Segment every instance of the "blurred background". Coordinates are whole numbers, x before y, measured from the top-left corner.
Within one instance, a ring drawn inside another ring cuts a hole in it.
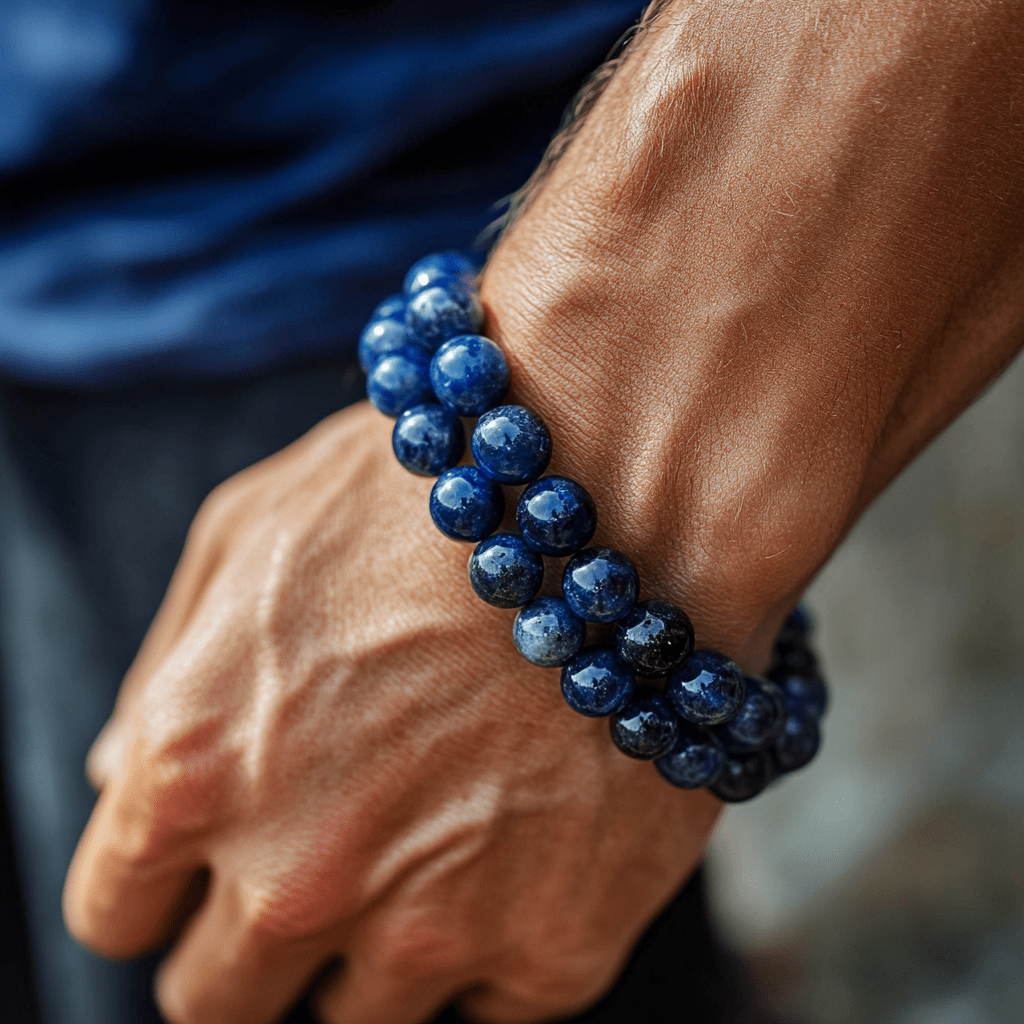
[[[822,752],[810,767],[770,793],[727,812],[714,842],[710,870],[716,916],[731,945],[749,955],[763,994],[789,1020],[811,1024],[1017,1024],[1024,1019],[1024,627],[1024,362],[1018,360],[965,415],[921,456],[859,523],[807,594],[832,695]]]

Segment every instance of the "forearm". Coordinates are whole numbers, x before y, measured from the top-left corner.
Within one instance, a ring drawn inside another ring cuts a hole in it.
[[[567,150],[495,252],[482,282],[490,330],[509,355],[517,398],[544,414],[555,439],[555,466],[591,487],[603,516],[599,536],[635,557],[648,592],[671,595],[690,610],[700,639],[757,664],[778,621],[860,512],[921,447],[960,411],[1013,355],[1024,325],[1022,239],[1021,16],[1002,5],[943,6],[940,19],[927,4],[669,4],[631,51]]]

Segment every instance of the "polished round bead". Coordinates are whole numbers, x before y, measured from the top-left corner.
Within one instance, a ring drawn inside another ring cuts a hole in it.
[[[798,646],[782,648],[776,647],[773,651],[770,674],[788,673],[799,674],[815,674],[818,670],[818,661],[814,652],[808,646]]]
[[[479,541],[488,536],[499,526],[504,514],[504,497],[501,488],[474,467],[457,466],[442,473],[432,488],[429,501],[430,515],[440,531],[452,539],[470,541]]]
[[[684,612],[667,601],[651,600],[637,605],[624,617],[618,621],[616,628],[616,644],[620,657],[633,667],[639,675],[647,677],[665,676],[693,652],[694,636],[692,624]]]
[[[746,695],[734,718],[719,727],[721,736],[730,753],[757,750],[767,747],[780,735],[785,723],[786,709],[782,693],[776,684],[760,676],[746,676]]]
[[[655,760],[655,766],[662,777],[675,787],[686,789],[695,789],[710,785],[719,777],[727,758],[726,752],[720,741],[712,733],[680,721],[677,739],[667,754]]]
[[[585,639],[585,624],[573,614],[566,603],[559,598],[547,596],[530,601],[519,611],[513,625],[513,640],[518,650],[526,660],[543,667],[553,667],[563,665],[581,649]]]
[[[813,622],[809,612],[805,606],[799,605],[792,611],[783,624],[776,638],[775,645],[778,649],[799,646],[805,646],[813,630]]]
[[[590,648],[582,651],[566,664],[561,673],[561,689],[566,702],[577,712],[588,717],[601,717],[615,713],[627,704],[633,695],[636,683],[634,672],[610,648]]]
[[[824,715],[828,706],[828,694],[827,687],[821,676],[814,672],[806,674],[783,671],[775,671],[769,676],[781,689],[788,710],[820,720]]]
[[[358,357],[361,368],[368,373],[379,359],[385,355],[394,353],[409,347],[420,348],[410,338],[404,324],[392,319],[379,319],[370,322],[361,334],[358,345]]]
[[[807,765],[814,757],[820,745],[820,731],[816,719],[807,716],[790,712],[787,716],[783,731],[770,748],[776,770],[780,773],[795,771]]]
[[[406,275],[404,282],[404,290],[407,296],[413,296],[433,284],[439,279],[451,277],[461,279],[464,284],[472,286],[477,275],[477,263],[458,251],[446,251],[428,255],[415,262]]]
[[[444,278],[444,288],[434,284],[419,292],[409,300],[406,312],[406,324],[413,339],[433,354],[445,341],[460,335],[475,333],[481,325],[483,317],[482,308],[476,293],[457,278]]]
[[[517,523],[524,538],[535,550],[550,556],[565,556],[576,552],[590,540],[596,528],[597,516],[593,500],[583,487],[569,478],[558,476],[548,476],[534,482],[521,494],[517,507]]]
[[[371,315],[370,321],[385,319],[396,320],[404,324],[406,305],[406,298],[404,294],[394,294],[384,299],[376,306]]]
[[[370,370],[367,381],[367,395],[378,411],[395,418],[406,409],[413,406],[432,402],[434,397],[429,378],[429,356],[421,350],[413,346],[406,347],[378,358]]]
[[[465,433],[460,419],[453,413],[437,405],[423,405],[413,406],[401,414],[396,421],[392,436],[393,451],[401,465],[412,472],[424,476],[436,476],[458,464],[465,448]]]
[[[745,688],[743,673],[737,664],[720,653],[712,650],[698,650],[669,675],[666,693],[679,714],[692,723],[703,726],[719,725],[733,716],[744,702]]]
[[[767,787],[774,777],[774,768],[770,754],[766,750],[748,754],[730,755],[725,761],[721,773],[716,781],[707,788],[722,801],[729,803],[743,802],[757,796]]]
[[[672,707],[663,695],[652,689],[636,690],[632,699],[610,718],[610,730],[612,741],[621,752],[632,758],[648,760],[660,757],[671,750],[678,736],[679,722]]]
[[[636,603],[639,591],[639,576],[633,564],[626,555],[607,547],[596,547],[583,550],[572,556],[565,565],[562,583],[564,597],[574,613],[589,622],[604,623],[615,621],[630,612]]]
[[[509,369],[501,349],[491,340],[478,335],[460,335],[445,342],[434,355],[430,367],[431,383],[438,401],[445,407],[462,416],[478,416],[497,405],[504,398],[509,386]]]
[[[480,417],[473,432],[471,445],[474,458],[480,468],[499,483],[513,485],[529,483],[541,475],[547,467],[551,456],[551,438],[542,419],[518,404],[495,407]]]
[[[488,603],[501,608],[510,608],[522,606],[535,597],[543,581],[544,567],[542,558],[529,548],[518,534],[498,533],[481,542],[470,557],[469,572],[471,585],[479,597]]]

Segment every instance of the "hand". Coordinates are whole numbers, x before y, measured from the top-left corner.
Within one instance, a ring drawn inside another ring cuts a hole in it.
[[[471,592],[464,568],[469,549],[437,534],[425,510],[430,483],[404,472],[390,455],[390,422],[364,404],[332,418],[294,446],[223,485],[200,511],[166,600],[89,762],[101,795],[68,876],[65,913],[74,935],[105,954],[125,957],[168,939],[198,870],[211,873],[205,897],[176,941],[159,979],[159,1005],[173,1024],[273,1022],[332,957],[343,957],[343,969],[318,993],[317,1008],[326,1022],[418,1023],[455,996],[481,1021],[532,1020],[567,1012],[593,1000],[611,982],[638,935],[694,868],[719,809],[709,794],[672,791],[647,764],[632,762],[613,749],[605,722],[581,718],[565,707],[556,673],[525,664],[510,642],[511,613],[486,606]]]

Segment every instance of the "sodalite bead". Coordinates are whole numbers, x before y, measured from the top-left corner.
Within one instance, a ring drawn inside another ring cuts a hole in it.
[[[542,474],[550,461],[552,445],[550,435],[541,419],[523,407],[516,405],[505,405],[490,410],[480,417],[473,432],[471,446],[475,462],[488,476],[503,484],[513,485],[529,483]]]
[[[615,713],[627,704],[633,695],[636,683],[635,676],[630,667],[620,660],[614,650],[606,648],[591,648],[581,652],[566,664],[561,673],[561,690],[566,701],[576,712],[589,717],[601,717]]]
[[[765,678],[757,676],[747,676],[745,680],[746,696],[734,717],[719,728],[718,732],[730,753],[760,750],[771,744],[781,733],[785,725],[786,709],[782,693],[778,686]]]
[[[399,293],[390,296],[383,300],[376,306],[369,320],[391,319],[403,323],[405,318],[406,300],[405,295]]]
[[[406,312],[406,324],[412,338],[433,354],[444,342],[459,335],[476,333],[481,325],[483,317],[482,307],[475,292],[458,279],[449,277],[442,279],[419,292],[409,300]]]
[[[626,555],[609,548],[597,547],[583,550],[571,557],[565,566],[562,584],[565,599],[573,611],[586,621],[604,623],[615,621],[630,612],[636,603],[639,591],[639,579],[637,571]]]
[[[520,607],[535,597],[543,581],[544,567],[542,558],[529,548],[518,534],[499,533],[481,542],[470,557],[469,572],[471,585],[479,597],[488,603],[503,608]]]
[[[445,342],[434,355],[430,367],[430,378],[437,399],[445,407],[462,416],[478,416],[499,403],[509,389],[509,369],[501,349],[491,340],[478,335],[460,335]]]
[[[774,778],[774,766],[768,751],[758,751],[750,754],[730,755],[725,761],[721,773],[716,781],[708,786],[709,790],[722,801],[729,803],[737,803],[746,801],[760,794]]]
[[[733,716],[743,703],[745,696],[744,675],[737,664],[714,650],[698,650],[693,653],[687,661],[669,675],[666,694],[680,715],[692,723],[703,726],[719,725]]]
[[[367,383],[367,395],[379,411],[389,416],[396,417],[407,408],[431,402],[434,396],[429,379],[429,357],[421,349],[410,346],[378,358],[369,372]]]
[[[713,784],[720,775],[727,760],[725,748],[715,736],[688,723],[680,722],[677,740],[667,754],[655,760],[655,766],[661,776],[672,785],[684,789],[695,789]]]
[[[581,485],[566,477],[548,476],[533,483],[521,494],[517,507],[517,523],[526,542],[540,553],[555,557],[569,555],[579,550],[591,539],[596,528],[597,518],[596,509],[590,495]]]
[[[465,449],[465,433],[461,421],[454,413],[437,405],[419,405],[405,411],[397,418],[392,436],[392,446],[398,461],[407,469],[416,474],[426,476],[438,476],[458,463]]]
[[[694,641],[693,627],[685,612],[666,601],[652,600],[636,605],[628,615],[618,621],[616,628],[616,644],[619,656],[633,667],[639,676],[654,677],[666,675],[692,653]]]
[[[473,286],[477,273],[477,263],[465,255],[456,251],[446,251],[428,255],[415,262],[408,272],[404,280],[404,292],[410,297],[425,289],[440,278],[454,277],[460,279],[467,285]]]
[[[361,334],[358,345],[358,357],[361,368],[368,373],[379,358],[407,347],[419,347],[410,338],[404,323],[391,319],[378,319],[370,322]]]
[[[828,706],[828,691],[824,680],[816,673],[803,674],[784,671],[773,671],[769,677],[781,688],[788,711],[799,713],[820,720],[824,715]]]
[[[435,524],[442,533],[455,540],[478,541],[490,535],[499,526],[504,514],[504,498],[501,488],[474,467],[457,466],[441,474],[431,491],[428,509]]]
[[[813,629],[813,623],[809,611],[802,605],[796,607],[786,619],[775,641],[776,648],[784,648],[800,646],[805,646]]]
[[[513,640],[521,655],[534,664],[544,667],[561,666],[577,653],[582,646],[585,638],[585,624],[574,615],[563,600],[548,596],[532,600],[520,610],[513,625]]]
[[[771,752],[776,770],[782,774],[800,769],[810,762],[816,754],[820,744],[820,732],[817,722],[812,718],[799,714],[790,713],[787,717],[782,734],[777,738],[771,748]]]
[[[669,702],[659,693],[651,688],[635,692],[633,698],[610,718],[610,731],[612,740],[618,749],[629,757],[648,760],[660,757],[672,749],[679,732],[679,722]]]

